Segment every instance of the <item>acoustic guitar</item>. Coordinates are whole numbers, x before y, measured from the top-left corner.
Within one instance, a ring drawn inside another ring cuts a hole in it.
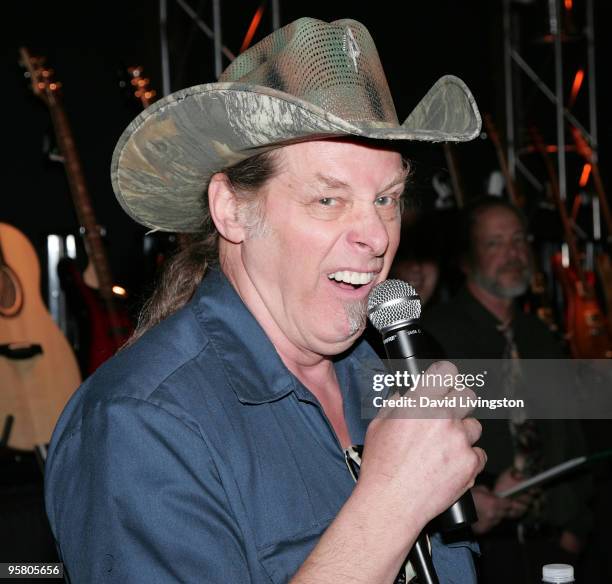
[[[584,270],[566,207],[560,196],[558,177],[543,140],[536,128],[532,124],[530,131],[534,145],[541,155],[547,171],[551,193],[556,204],[569,254],[569,263],[564,262],[561,253],[554,254],[552,260],[553,269],[562,287],[565,301],[565,323],[566,335],[572,356],[576,358],[589,359],[608,358],[612,356],[612,339],[609,334],[605,317],[598,303],[594,289],[595,277],[592,272]]]
[[[50,112],[59,148],[63,159],[74,206],[84,237],[85,247],[93,269],[85,270],[85,277],[73,266],[63,271],[64,282],[69,281],[72,287],[71,294],[80,296],[80,303],[86,311],[89,331],[85,372],[91,373],[118,350],[128,339],[133,329],[133,325],[126,311],[114,291],[113,280],[102,237],[102,231],[97,222],[73,136],[66,114],[61,104],[60,91],[61,84],[53,79],[53,70],[44,66],[44,58],[31,56],[26,48],[20,48],[21,59],[29,74],[33,91],[47,106]]]
[[[33,246],[21,232],[8,224],[0,223],[0,422],[6,429],[3,445],[18,449],[32,450],[36,445],[48,443],[57,420],[64,406],[81,381],[78,365],[72,350],[59,328],[52,319],[43,302],[40,292],[40,266]]]

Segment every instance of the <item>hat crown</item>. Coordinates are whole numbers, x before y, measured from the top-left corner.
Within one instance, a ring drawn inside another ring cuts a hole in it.
[[[311,18],[300,18],[271,34],[238,56],[220,77],[219,82],[234,82],[271,88],[284,92],[315,105],[347,121],[397,125],[398,119],[385,75],[373,40],[366,28],[359,22],[349,19],[340,20],[330,23]]]

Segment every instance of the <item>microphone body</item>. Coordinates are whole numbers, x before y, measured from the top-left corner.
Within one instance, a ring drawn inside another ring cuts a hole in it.
[[[413,377],[421,373],[434,361],[443,358],[443,351],[434,340],[423,332],[418,321],[421,311],[420,298],[413,287],[401,280],[386,280],[372,289],[368,299],[368,317],[376,329],[381,333],[386,354],[389,360],[388,367],[401,372],[406,371]],[[417,539],[409,555],[420,582],[427,584],[439,584],[427,544],[426,532],[447,532],[466,527],[478,519],[471,493],[468,491],[447,510],[432,520]]]
[[[394,371],[407,371],[415,380],[417,375],[422,374],[432,362],[443,358],[442,352],[435,342],[424,333],[416,320],[405,322],[395,328],[391,327],[382,333],[386,355],[393,365]],[[429,523],[427,530],[431,532],[440,531],[444,532],[466,527],[477,521],[477,514],[471,493],[468,491],[448,509]]]

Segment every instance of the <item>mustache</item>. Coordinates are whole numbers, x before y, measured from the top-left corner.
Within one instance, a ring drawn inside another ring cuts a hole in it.
[[[528,263],[518,260],[512,260],[507,262],[498,268],[498,272],[502,272],[504,271],[517,269],[526,270],[530,269]]]

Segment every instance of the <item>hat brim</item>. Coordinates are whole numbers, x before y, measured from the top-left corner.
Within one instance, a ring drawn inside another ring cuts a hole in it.
[[[440,78],[414,109],[403,124],[394,126],[387,123],[348,122],[308,102],[270,88],[232,83],[217,83],[194,86],[174,93],[156,102],[135,118],[120,137],[112,158],[111,177],[114,191],[123,209],[138,222],[156,230],[178,232],[194,232],[201,228],[203,216],[207,213],[203,193],[212,174],[254,155],[287,144],[300,141],[348,136],[372,139],[437,142],[467,142],[480,134],[481,119],[472,94],[461,80],[451,75]]]

